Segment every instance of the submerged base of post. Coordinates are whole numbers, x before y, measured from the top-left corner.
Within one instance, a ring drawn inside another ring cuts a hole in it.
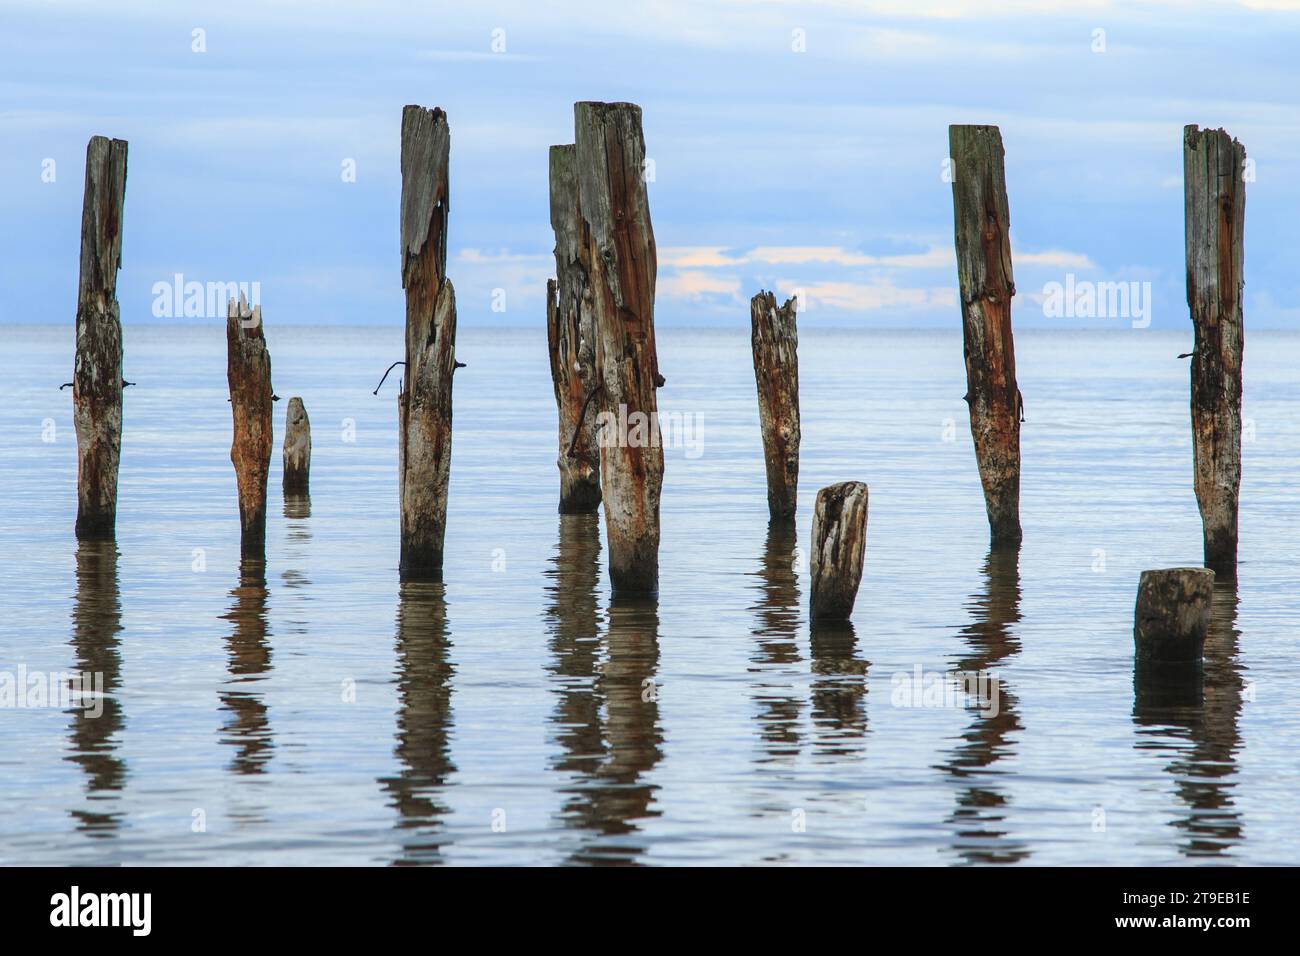
[[[1205,639],[1209,625],[1213,598],[1214,572],[1206,568],[1187,567],[1144,571],[1140,577],[1135,612],[1134,628],[1135,660],[1140,664],[1171,664],[1194,665],[1201,663]]]

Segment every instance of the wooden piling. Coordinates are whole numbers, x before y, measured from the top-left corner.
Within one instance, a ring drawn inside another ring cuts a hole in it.
[[[796,314],[796,300],[792,298],[778,309],[774,293],[761,291],[751,299],[752,347],[767,479],[767,491],[770,519],[776,522],[792,522],[796,512],[799,461],[800,425]]]
[[[264,560],[267,488],[273,441],[271,363],[263,331],[260,304],[250,308],[242,292],[237,303],[233,298],[228,303],[227,330],[228,362],[228,380],[233,422],[231,457],[236,473],[241,524],[241,558],[249,560]]]
[[[283,493],[285,497],[307,495],[310,490],[309,484],[311,453],[310,422],[301,397],[290,397],[286,413],[286,425],[283,449]]]
[[[810,617],[826,621],[848,621],[852,612],[860,582],[865,555],[868,509],[868,486],[863,482],[849,481],[825,487],[818,492],[815,504],[810,562],[811,580]]]
[[[640,108],[632,103],[575,103],[576,155],[579,174],[579,200],[588,243],[598,394],[603,420],[608,425],[601,437],[601,486],[604,502],[611,584],[616,591],[647,593],[657,590],[660,498],[664,463],[658,424],[656,388],[665,383],[658,370],[654,326],[654,300],[657,258],[643,169],[645,154]]]
[[[406,295],[405,378],[399,397],[399,479],[401,514],[400,576],[402,581],[441,581],[452,436],[452,382],[455,365],[456,306],[453,286],[446,276],[446,252],[449,203],[449,130],[444,110],[408,105],[403,110],[401,138],[401,212],[402,280]]]
[[[1237,564],[1238,502],[1241,473],[1241,424],[1243,329],[1243,250],[1245,183],[1243,174],[1245,147],[1223,130],[1199,130],[1195,124],[1184,129],[1185,223],[1187,298],[1196,337],[1191,359],[1191,404],[1195,489],[1202,520],[1205,565],[1221,577],[1235,580]]]
[[[1003,144],[998,127],[955,125],[949,127],[953,178],[955,237],[968,390],[966,394],[977,460],[984,490],[992,544],[1014,544],[1022,539],[1019,511],[1021,395],[1017,386],[1011,320],[1011,299],[1015,293],[1009,238],[1009,214],[1005,183]]]
[[[128,143],[124,141],[94,135],[87,146],[82,216],[73,389],[73,417],[78,447],[78,509],[74,532],[80,540],[114,539],[122,425],[123,357],[122,331],[116,291],[117,277],[120,267]]]
[[[1195,663],[1201,661],[1204,643],[1209,624],[1213,598],[1214,572],[1205,568],[1185,567],[1143,571],[1140,577],[1135,609],[1134,628],[1135,658],[1138,663]]]
[[[588,396],[595,385],[595,333],[587,278],[591,269],[580,210],[576,150],[574,145],[551,146],[549,154],[550,218],[555,237],[556,278],[547,282],[547,327],[551,372],[559,419],[559,441],[558,464],[561,480],[559,512],[563,514],[595,513],[601,501],[597,415],[589,413]]]

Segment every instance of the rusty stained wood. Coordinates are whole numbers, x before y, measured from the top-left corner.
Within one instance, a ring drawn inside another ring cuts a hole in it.
[[[401,210],[402,280],[406,295],[405,376],[399,399],[400,579],[440,581],[442,573],[452,434],[452,382],[455,365],[456,306],[453,285],[446,277],[447,230],[449,206],[449,130],[444,110],[408,105],[403,110],[401,134]]]
[[[273,441],[271,362],[264,335],[260,304],[250,308],[242,292],[238,301],[229,300],[227,320],[228,378],[233,424],[231,459],[236,472],[241,526],[241,558],[257,561],[265,560],[265,539],[267,488]]]
[[[868,510],[868,486],[863,482],[849,481],[825,487],[818,492],[815,503],[810,561],[811,582],[810,617],[827,621],[847,621],[851,615],[859,586],[865,557]]]
[[[657,257],[643,172],[645,153],[641,109],[632,103],[575,103],[575,139],[581,211],[587,234],[591,302],[596,341],[596,373],[600,408],[607,422],[644,418],[647,427],[613,435],[601,433],[601,485],[606,525],[611,585],[617,592],[646,593],[657,591],[660,530],[660,500],[664,463],[658,424],[656,388],[664,383],[657,365],[654,323],[654,303]]]
[[[595,513],[600,506],[600,453],[597,430],[597,416],[590,413],[588,398],[595,384],[595,332],[587,278],[590,272],[589,251],[579,204],[579,191],[575,145],[559,145],[549,148],[550,217],[555,239],[556,278],[547,281],[547,330],[551,372],[558,413],[558,466],[560,473],[560,514]]]
[[[286,412],[286,423],[283,447],[283,465],[282,488],[285,496],[309,494],[310,486],[311,441],[310,422],[302,398],[290,397]]]
[[[78,509],[74,533],[81,540],[114,538],[123,412],[123,341],[116,287],[120,267],[128,145],[126,141],[97,136],[88,141],[82,216],[73,388],[73,418],[78,447]]]
[[[1193,124],[1184,129],[1185,231],[1188,304],[1196,338],[1191,358],[1191,408],[1195,489],[1203,524],[1204,562],[1219,577],[1235,579],[1237,567],[1238,509],[1241,466],[1243,324],[1244,147],[1223,130],[1201,130]]]
[[[778,308],[773,292],[761,292],[751,299],[752,347],[766,469],[769,512],[771,520],[781,522],[793,521],[796,511],[799,462],[800,426],[796,315],[796,300],[790,299]]]
[[[1009,216],[1004,167],[1004,150],[998,127],[955,125],[949,127],[952,160],[955,238],[962,316],[968,402],[972,432],[993,544],[1016,544],[1023,538],[1019,516],[1021,395],[1017,386],[1010,302],[1015,293],[1009,236]]]

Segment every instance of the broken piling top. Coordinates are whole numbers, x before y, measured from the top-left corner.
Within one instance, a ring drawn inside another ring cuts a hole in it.
[[[648,443],[637,436],[614,435],[602,440],[600,463],[611,584],[616,591],[649,594],[657,590],[660,504],[664,459],[658,429],[656,389],[665,383],[657,364],[654,323],[654,304],[657,258],[644,175],[645,150],[640,108],[630,103],[575,103],[575,146],[579,183],[579,197],[591,269],[588,282],[596,343],[595,363],[600,411],[625,423],[640,415],[649,423]]]
[[[612,299],[612,307],[622,312],[628,336],[643,347],[647,358],[655,359],[653,316],[657,263],[657,255],[645,181],[645,151],[641,107],[630,103],[579,102],[575,104],[575,152],[578,168],[580,208],[602,263],[607,289],[600,290]],[[658,374],[657,362],[642,370],[653,382]]]
[[[449,204],[449,129],[446,113],[440,108],[427,109],[416,105],[406,105],[402,115],[400,164],[402,181],[400,224],[403,288],[411,281],[411,271],[428,249],[439,285],[445,277]]]
[[[813,620],[848,621],[852,612],[864,565],[868,512],[868,487],[864,482],[850,481],[827,486],[819,491],[815,502],[810,563],[811,578],[810,615]]]
[[[81,234],[73,383],[73,417],[78,446],[78,508],[75,529],[78,539],[109,539],[115,537],[115,527],[122,421],[123,349],[119,307],[115,292],[121,260],[122,232],[128,149],[126,141],[97,136],[90,139],[87,148]]]
[[[949,125],[949,135],[960,292],[964,303],[1002,292],[1011,297],[1015,292],[1009,236],[1010,221],[1005,176],[1005,152],[999,127],[991,125]]]
[[[287,404],[285,434],[283,449],[283,468],[282,487],[285,495],[303,495],[309,493],[311,450],[310,422],[302,398],[292,396]]]
[[[985,496],[992,544],[1013,545],[1022,539],[1019,512],[1021,396],[1017,385],[1010,304],[1015,292],[1009,236],[1009,210],[1006,192],[1003,143],[997,126],[952,125],[949,130],[954,212],[954,230],[962,315],[968,403],[976,455]]]
[[[242,292],[237,303],[233,298],[228,303],[227,328],[228,376],[233,426],[231,459],[236,472],[241,523],[241,556],[246,559],[264,560],[267,487],[273,440],[271,364],[263,331],[260,304],[250,308]]]
[[[793,297],[778,308],[774,293],[763,291],[751,299],[752,350],[767,478],[767,491],[770,519],[779,522],[791,522],[796,514],[800,440],[799,382],[797,352],[796,301]]]
[[[1213,598],[1214,572],[1206,568],[1183,567],[1143,571],[1140,577],[1135,608],[1134,627],[1135,657],[1139,663],[1195,663],[1201,661],[1210,619]]]
[[[1202,519],[1205,564],[1221,577],[1236,578],[1241,448],[1242,361],[1244,338],[1243,296],[1244,218],[1246,158],[1244,147],[1223,130],[1201,130],[1193,124],[1184,129],[1185,220],[1187,299],[1195,333],[1190,372],[1195,490]]]

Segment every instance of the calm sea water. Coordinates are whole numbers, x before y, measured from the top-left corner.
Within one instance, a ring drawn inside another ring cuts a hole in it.
[[[1134,688],[1131,628],[1137,574],[1147,568],[1200,563],[1200,533],[1192,480],[1185,335],[1147,331],[1018,333],[1018,364],[1025,401],[1022,551],[992,557],[965,412],[960,333],[804,330],[800,347],[803,430],[800,513],[795,535],[769,534],[748,331],[661,329],[662,409],[695,415],[702,449],[669,449],[663,493],[661,592],[656,603],[610,602],[599,520],[558,517],[555,414],[542,330],[461,330],[444,586],[398,586],[395,381],[371,395],[382,370],[401,355],[401,330],[277,328],[267,316],[276,393],[303,396],[314,429],[311,503],[284,501],[279,488],[283,403],[279,403],[265,574],[240,571],[223,325],[126,328],[126,420],[116,546],[78,546],[73,536],[76,462],[70,391],[71,328],[7,327],[0,410],[2,482],[0,672],[101,671],[108,695],[98,719],[61,706],[0,709],[0,863],[326,864],[691,863],[1067,864],[1300,863],[1300,668],[1297,642],[1300,418],[1294,407],[1300,337],[1274,333],[1248,336],[1239,586],[1218,588],[1202,697]],[[807,571],[799,564],[817,488],[847,478],[870,483],[868,557],[851,630],[809,632]],[[898,706],[896,675],[980,670],[998,679],[998,705]]]

